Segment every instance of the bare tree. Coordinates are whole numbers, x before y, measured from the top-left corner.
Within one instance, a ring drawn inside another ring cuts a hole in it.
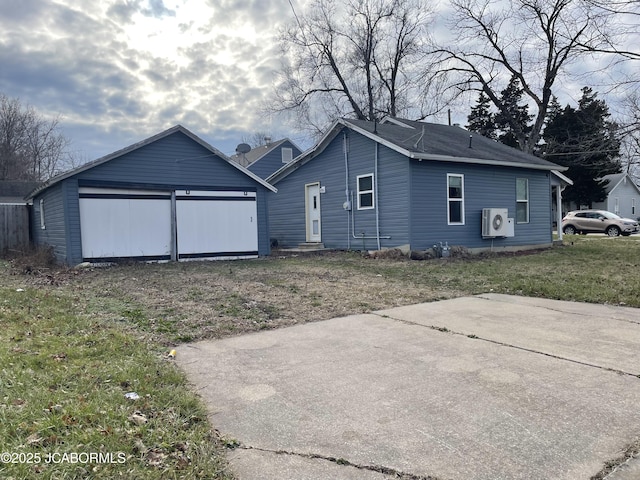
[[[322,131],[331,120],[343,116],[372,120],[388,115],[407,115],[410,111],[413,118],[423,118],[434,108],[428,95],[425,58],[431,12],[425,0],[313,0],[307,10],[295,13],[295,21],[280,31],[279,36],[286,62],[278,75],[272,111],[294,113],[299,125],[304,125],[317,132]]]
[[[437,49],[439,67],[442,74],[449,77],[452,87],[461,93],[472,90],[484,92],[501,114],[509,118],[507,108],[501,100],[500,91],[513,78],[518,80],[526,96],[535,109],[532,128],[526,133],[514,118],[510,123],[512,130],[518,139],[518,143],[524,151],[533,152],[540,139],[549,106],[557,83],[565,78],[569,66],[574,65],[581,59],[614,45],[619,40],[611,33],[616,31],[612,23],[618,14],[593,0],[513,0],[509,2],[494,2],[490,0],[451,0],[455,11],[452,26],[458,42]]]
[[[256,131],[247,136],[242,136],[242,142],[249,144],[252,148],[256,148],[261,146],[266,145],[272,140],[272,135],[265,131]]]
[[[635,179],[636,183],[640,185],[640,93],[634,92],[626,97],[624,101],[624,110],[626,115],[620,121],[620,127],[619,131],[621,140],[621,152],[622,156],[623,170],[631,175]]]
[[[611,39],[608,43],[597,47],[588,44],[580,45],[586,50],[590,52],[609,54],[613,54],[619,57],[619,61],[634,60],[640,60],[640,51],[638,44],[638,40],[640,40],[640,2],[637,0],[588,0],[588,4],[607,12],[611,14],[615,17],[615,29],[606,35]],[[617,40],[635,35],[635,41],[627,42],[632,44],[635,50],[630,50],[628,45],[622,44]]]
[[[31,107],[23,107],[18,99],[11,99],[0,93],[0,180],[45,180],[57,173],[62,165],[68,141],[58,130],[58,119],[47,120],[42,117]]]

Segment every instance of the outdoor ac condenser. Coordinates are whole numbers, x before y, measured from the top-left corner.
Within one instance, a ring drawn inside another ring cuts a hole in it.
[[[506,237],[513,236],[513,219],[508,218],[508,209],[504,208],[485,208],[482,212],[482,234],[483,238]]]

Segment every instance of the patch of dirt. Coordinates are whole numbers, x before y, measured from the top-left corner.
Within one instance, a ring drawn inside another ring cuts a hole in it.
[[[410,266],[417,263],[404,259],[370,259],[358,254],[343,252],[332,252],[320,254],[279,255],[248,261],[214,261],[154,264],[131,263],[113,266],[76,269],[46,267],[25,269],[15,264],[12,272],[31,285],[68,290],[85,313],[104,319],[127,322],[140,331],[167,345],[207,338],[216,338],[382,309],[414,303],[454,297],[462,294],[448,289],[416,283]]]

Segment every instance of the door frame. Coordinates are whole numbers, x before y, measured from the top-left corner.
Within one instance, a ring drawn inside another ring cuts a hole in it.
[[[305,184],[305,228],[306,232],[305,237],[307,243],[321,243],[322,239],[321,205],[320,196],[320,181],[307,184]],[[317,194],[318,226],[318,235],[314,236],[312,230],[311,207],[309,203],[309,192],[311,188],[317,188]]]

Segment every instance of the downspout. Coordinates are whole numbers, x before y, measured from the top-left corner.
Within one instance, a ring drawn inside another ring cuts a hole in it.
[[[379,146],[378,142],[375,142],[374,167],[374,196],[375,208],[376,228],[377,250],[381,250],[380,234],[379,223],[379,210],[380,204],[379,200],[378,179],[378,158]]]
[[[355,226],[355,215],[351,214],[351,232],[352,230],[351,238],[360,240],[365,239],[390,239],[393,237],[389,235],[382,236],[378,234],[378,236],[372,235],[367,236],[363,234],[357,235],[355,233],[356,229]],[[354,201],[353,196],[353,192],[351,192],[351,203],[353,204]]]
[[[343,147],[345,167],[345,196],[346,200],[345,204],[345,208],[347,215],[347,250],[350,250],[350,241],[351,237],[350,224],[350,220],[351,210],[349,194],[349,182],[348,159],[348,152],[347,135],[346,131],[343,131]]]

